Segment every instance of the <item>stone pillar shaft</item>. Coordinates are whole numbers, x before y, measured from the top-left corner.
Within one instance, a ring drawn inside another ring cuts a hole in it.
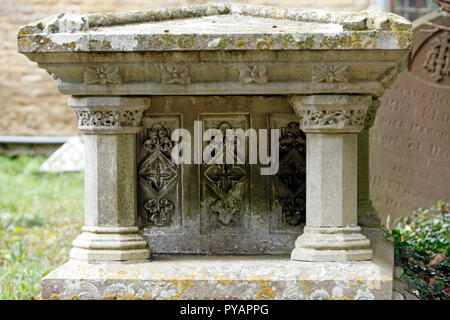
[[[307,133],[307,162],[306,160],[307,171],[306,212],[320,212],[320,214],[307,214],[306,221],[307,226],[318,227],[324,226],[337,227],[352,225],[356,224],[356,162],[356,150],[355,146],[357,138],[355,134],[329,134]]]
[[[303,234],[296,240],[296,246],[291,255],[292,260],[323,261],[369,260],[372,256],[372,251],[369,247],[370,241],[360,233],[360,229],[357,225],[357,152],[358,142],[357,133],[363,129],[366,113],[371,101],[370,96],[333,95],[294,96],[289,100],[299,118],[300,128],[307,133],[307,157],[306,161],[307,173],[306,225]]]
[[[375,116],[380,104],[380,100],[376,99],[372,101],[372,105],[369,107],[364,125],[364,128],[358,136],[358,225],[365,227],[380,227],[381,222],[377,210],[370,199],[370,167],[369,154],[370,150],[369,145],[369,130],[372,126],[375,119]]]
[[[139,261],[148,259],[150,254],[146,241],[139,233],[139,229],[137,225],[136,202],[136,133],[139,129],[143,111],[146,107],[145,99],[139,98],[105,97],[71,97],[68,104],[74,109],[79,121],[79,129],[84,133],[85,149],[85,224],[82,229],[82,234],[75,239],[70,254],[71,259],[93,262]]]

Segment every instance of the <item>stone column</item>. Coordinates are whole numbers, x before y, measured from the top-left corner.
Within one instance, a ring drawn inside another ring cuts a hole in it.
[[[358,136],[358,203],[357,207],[358,215],[358,225],[365,227],[380,227],[381,221],[377,210],[370,199],[370,176],[369,153],[369,129],[373,125],[377,111],[380,105],[380,101],[378,99],[374,99],[367,112],[364,128]]]
[[[73,247],[70,253],[70,258],[90,262],[108,262],[139,261],[148,259],[150,255],[146,240],[139,234],[139,229],[137,225],[136,162],[136,134],[140,128],[143,112],[148,106],[144,98],[118,97],[79,97],[71,96],[68,103],[74,110],[79,122],[79,130],[84,133],[85,149],[85,224],[82,228],[82,233],[73,242]]]
[[[295,247],[290,258],[294,260],[319,261],[335,261],[368,260],[372,259],[372,251],[369,247],[370,241],[360,233],[361,229],[357,225],[357,161],[358,133],[363,129],[368,107],[371,103],[371,96],[341,95],[312,95],[290,97],[290,102],[298,116],[301,129],[306,133],[307,141],[306,177],[307,181],[306,202],[306,224],[303,234],[296,240]]]

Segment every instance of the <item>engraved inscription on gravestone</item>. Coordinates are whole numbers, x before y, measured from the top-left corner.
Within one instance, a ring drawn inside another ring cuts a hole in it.
[[[396,81],[383,97],[374,126],[370,131],[371,159],[371,198],[379,211],[383,222],[389,214],[392,218],[411,214],[413,210],[430,206],[441,200],[448,201],[450,197],[450,36],[448,29],[450,19],[444,13],[433,12],[413,22],[414,34],[414,47],[409,70],[399,75]],[[439,24],[448,28],[438,28]]]

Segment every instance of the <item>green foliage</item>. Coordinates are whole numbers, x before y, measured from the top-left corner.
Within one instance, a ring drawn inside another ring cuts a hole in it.
[[[402,277],[407,284],[409,291],[422,299],[441,299],[450,300],[450,260],[449,256],[450,250],[450,203],[439,202],[437,205],[425,210],[420,210],[411,216],[402,218],[397,221],[397,227],[391,230],[387,230],[387,236],[395,243],[395,259],[396,265],[402,266],[405,272]]]
[[[59,265],[67,260],[71,242],[78,233],[82,224],[83,212],[83,173],[63,173],[51,174],[38,172],[39,167],[46,158],[40,157],[31,157],[27,156],[11,157],[0,155],[0,299],[31,299],[40,293],[40,279]]]

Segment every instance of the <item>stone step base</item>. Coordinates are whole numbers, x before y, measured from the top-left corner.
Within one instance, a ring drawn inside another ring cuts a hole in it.
[[[374,258],[370,261],[338,262],[313,262],[293,261],[287,256],[205,256],[183,255],[155,255],[150,262],[125,264],[113,263],[90,264],[71,260],[45,277],[42,282],[42,299],[49,299],[265,299],[391,299],[393,278],[393,247],[383,239],[379,232],[364,232],[371,240],[374,250]]]

